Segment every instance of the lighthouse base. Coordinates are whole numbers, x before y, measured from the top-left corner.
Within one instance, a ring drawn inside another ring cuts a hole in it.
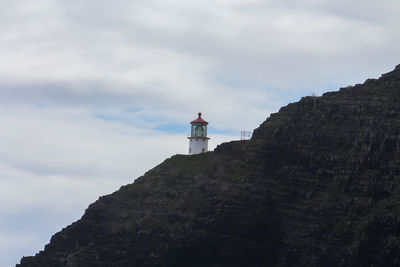
[[[203,153],[208,151],[208,138],[201,138],[189,137],[189,155]]]

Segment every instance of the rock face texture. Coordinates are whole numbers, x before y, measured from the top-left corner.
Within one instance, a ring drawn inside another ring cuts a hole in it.
[[[230,142],[221,145],[213,152],[190,156],[178,155],[167,160],[130,184],[90,205],[81,219],[54,235],[45,249],[33,257],[24,257],[18,266],[109,266],[364,266],[400,266],[400,66],[376,80],[367,80],[364,84],[346,88],[317,97],[304,97],[299,102],[290,104],[271,116],[255,130],[251,140]]]

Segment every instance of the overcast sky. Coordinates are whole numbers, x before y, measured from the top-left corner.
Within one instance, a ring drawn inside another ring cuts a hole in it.
[[[240,130],[252,130],[280,107],[314,92],[320,94],[380,76],[400,63],[400,2],[396,0],[331,0],[264,0],[206,0],[188,1],[166,0],[113,0],[58,1],[54,0],[0,0],[0,266],[12,266],[24,255],[32,255],[42,249],[53,234],[79,218],[87,206],[101,195],[111,193],[174,154],[188,152],[189,123],[201,111],[205,120],[210,121],[211,148],[221,142],[240,138]]]

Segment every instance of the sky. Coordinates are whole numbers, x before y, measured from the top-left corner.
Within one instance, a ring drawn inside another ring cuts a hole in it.
[[[33,255],[43,249],[53,234],[80,218],[89,204],[133,180],[172,155],[187,153],[190,124],[200,110],[205,120],[209,121],[210,148],[227,141],[240,139],[240,130],[251,131],[281,107],[313,93],[320,95],[325,92],[356,84],[390,71],[400,62],[400,2],[396,0],[373,1],[369,0],[279,0],[206,0],[188,1],[166,0],[89,0],[83,1],[29,0],[0,0],[0,267],[16,265],[22,256]]]

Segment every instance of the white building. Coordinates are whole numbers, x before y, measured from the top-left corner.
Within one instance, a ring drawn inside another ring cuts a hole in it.
[[[199,112],[198,114],[198,118],[195,120],[191,122],[191,135],[192,136],[188,137],[189,141],[189,155],[202,153],[208,151],[208,142],[209,138],[207,136],[207,128],[208,122],[207,122],[201,118],[201,113]]]

